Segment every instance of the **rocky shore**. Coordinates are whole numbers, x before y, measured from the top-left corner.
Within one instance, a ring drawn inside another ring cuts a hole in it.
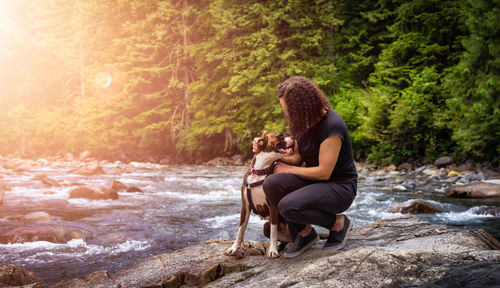
[[[281,258],[270,260],[264,256],[267,248],[267,243],[263,242],[246,241],[244,251],[236,257],[223,255],[223,251],[231,245],[231,241],[223,240],[214,240],[198,245],[144,259],[111,275],[106,271],[98,271],[84,277],[61,282],[48,286],[32,273],[10,265],[0,265],[0,287],[10,287],[14,286],[29,287],[71,288],[76,287],[218,287],[406,287],[410,286],[431,287],[498,287],[500,283],[500,243],[489,234],[482,230],[472,232],[459,229],[454,229],[441,225],[433,225],[410,216],[391,219],[386,219],[353,228],[345,247],[338,251],[325,251],[321,249],[323,239],[309,251],[294,259]]]

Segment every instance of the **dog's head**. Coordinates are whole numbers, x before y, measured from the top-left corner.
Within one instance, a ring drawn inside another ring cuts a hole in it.
[[[257,144],[259,153],[276,153],[281,156],[289,155],[293,153],[295,142],[291,137],[286,137],[281,133],[273,132],[268,134],[262,138],[258,140]]]

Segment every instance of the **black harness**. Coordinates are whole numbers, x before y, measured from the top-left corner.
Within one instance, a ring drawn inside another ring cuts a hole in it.
[[[243,183],[246,188],[247,196],[251,209],[255,214],[258,214],[257,210],[254,205],[251,196],[251,188],[261,185],[264,183],[265,179],[263,180],[251,183],[248,183],[246,175],[243,180]],[[264,175],[267,177],[266,178],[273,173],[276,162],[275,162],[270,166],[264,169],[254,169],[253,165],[255,161],[255,158],[250,165],[250,169],[251,173],[260,176]]]

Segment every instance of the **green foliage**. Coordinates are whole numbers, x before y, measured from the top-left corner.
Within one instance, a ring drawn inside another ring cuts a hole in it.
[[[446,80],[445,86],[453,97],[448,100],[450,119],[449,125],[453,132],[453,138],[457,143],[459,148],[466,154],[485,159],[497,159],[500,152],[500,38],[500,2],[496,1],[482,0],[478,1],[463,1],[461,6],[469,34],[462,41],[465,50],[459,63],[451,68]]]
[[[280,1],[192,0],[173,1],[139,0],[82,1],[42,0],[29,2],[26,6],[27,32],[35,41],[31,42],[11,35],[2,44],[0,60],[10,71],[0,70],[0,126],[0,154],[16,153],[29,156],[50,155],[66,151],[77,153],[88,149],[96,157],[115,159],[140,159],[172,157],[181,162],[197,162],[228,153],[240,153],[250,156],[252,139],[263,131],[287,131],[286,123],[277,96],[277,85],[288,77],[298,75],[313,79],[331,100],[332,106],[344,119],[352,136],[356,159],[366,159],[382,164],[425,159],[429,161],[446,154],[497,162],[500,151],[499,45],[500,9],[498,1],[488,0],[385,0],[371,1],[351,0]],[[112,75],[111,87],[96,85],[95,77],[103,72]],[[238,148],[227,152],[224,141],[228,136],[235,138]]]

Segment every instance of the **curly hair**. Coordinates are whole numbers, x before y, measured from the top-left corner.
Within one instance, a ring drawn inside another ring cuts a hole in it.
[[[314,82],[304,77],[295,76],[286,80],[278,85],[278,97],[283,98],[287,106],[287,117],[291,134],[296,137],[300,137],[316,125],[326,114],[331,104],[324,94]]]

